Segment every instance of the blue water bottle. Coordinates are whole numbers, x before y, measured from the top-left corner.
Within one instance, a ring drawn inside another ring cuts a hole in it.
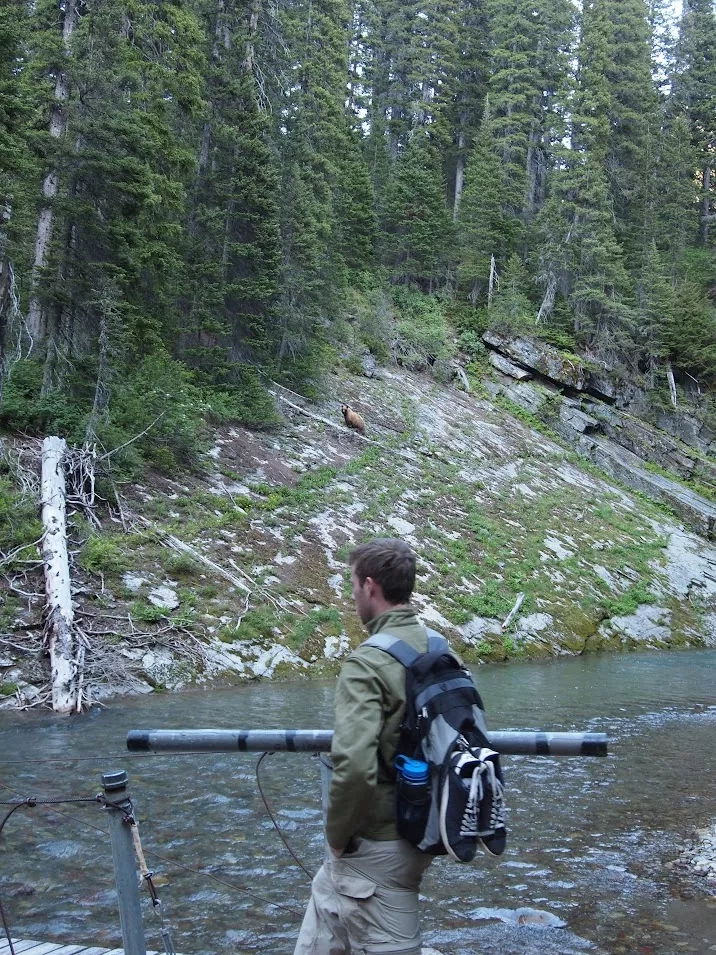
[[[396,792],[396,822],[398,834],[414,845],[418,844],[423,838],[430,808],[430,770],[427,762],[402,755],[398,755],[395,760],[395,767],[397,771]]]

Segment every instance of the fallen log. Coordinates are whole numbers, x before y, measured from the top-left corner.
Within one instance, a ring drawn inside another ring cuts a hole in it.
[[[52,707],[55,712],[68,713],[81,709],[78,686],[78,673],[82,670],[83,654],[75,659],[75,634],[67,544],[65,480],[63,462],[66,451],[66,440],[56,437],[48,437],[43,440],[41,486],[42,518],[44,530],[42,551],[46,600],[45,633],[50,656]]]

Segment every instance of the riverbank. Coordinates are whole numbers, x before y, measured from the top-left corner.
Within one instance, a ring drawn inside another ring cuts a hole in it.
[[[716,898],[716,822],[709,827],[697,830],[694,834],[693,840],[681,853],[672,865],[675,871],[685,877],[694,878],[698,886],[704,890],[707,894]]]
[[[288,392],[276,392],[284,422],[277,431],[258,433],[233,425],[216,430],[199,473],[160,475],[120,488],[122,508],[97,509],[98,528],[78,513],[72,518],[73,601],[85,641],[84,701],[264,679],[331,677],[364,633],[350,603],[346,559],[352,545],[366,537],[385,534],[405,537],[420,557],[415,604],[422,619],[445,633],[468,662],[506,661],[635,649],[716,646],[716,547],[687,529],[672,513],[608,478],[563,443],[480,394],[469,394],[395,367],[369,379],[337,373],[323,391],[328,397],[312,402]],[[0,624],[0,707],[34,706],[46,702],[47,665],[42,640],[42,577],[36,565],[6,568]],[[366,422],[366,437],[346,428],[339,408],[342,401],[359,411]],[[521,597],[520,611],[506,622]]]

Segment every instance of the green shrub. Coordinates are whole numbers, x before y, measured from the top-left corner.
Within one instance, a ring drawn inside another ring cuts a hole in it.
[[[448,332],[442,303],[436,296],[427,296],[410,289],[400,288],[393,292],[398,317],[393,343],[393,354],[398,363],[413,370],[423,370],[435,364],[437,360],[451,357],[454,351],[448,341]]]
[[[8,477],[0,475],[0,551],[7,553],[19,547],[29,546],[42,536],[43,528],[38,515],[38,504],[28,496],[24,497],[16,490]],[[18,554],[19,558],[30,559],[36,556],[31,549]]]
[[[167,617],[168,613],[167,608],[154,606],[155,605],[135,601],[131,607],[131,615],[141,622],[150,623],[157,623]]]
[[[300,649],[309,637],[320,627],[329,635],[337,636],[340,632],[341,618],[339,611],[334,608],[318,608],[313,610],[306,616],[301,618],[292,629],[288,637],[288,644],[296,650]]]
[[[172,576],[181,577],[189,577],[198,575],[201,571],[199,564],[188,554],[182,553],[171,552],[164,562],[164,567]]]
[[[127,557],[115,539],[109,536],[97,534],[91,534],[82,549],[80,556],[80,563],[89,573],[102,574],[113,574],[118,575],[127,570],[128,564]]]
[[[223,642],[230,643],[241,640],[258,641],[267,639],[276,640],[274,628],[278,627],[280,620],[273,607],[259,606],[244,615],[238,628],[234,626],[224,626],[219,633],[219,637]]]

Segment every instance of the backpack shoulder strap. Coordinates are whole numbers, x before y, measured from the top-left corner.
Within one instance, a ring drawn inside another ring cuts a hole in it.
[[[378,633],[364,641],[361,645],[380,649],[392,656],[407,668],[423,655],[407,643],[387,633]],[[427,627],[428,643],[427,653],[444,652],[450,652],[450,648],[445,637]]]
[[[407,668],[411,666],[422,654],[407,643],[386,633],[378,633],[364,641],[361,645],[372,647],[382,650],[387,653]]]
[[[431,628],[426,628],[428,635],[428,652],[452,652],[446,638]]]

